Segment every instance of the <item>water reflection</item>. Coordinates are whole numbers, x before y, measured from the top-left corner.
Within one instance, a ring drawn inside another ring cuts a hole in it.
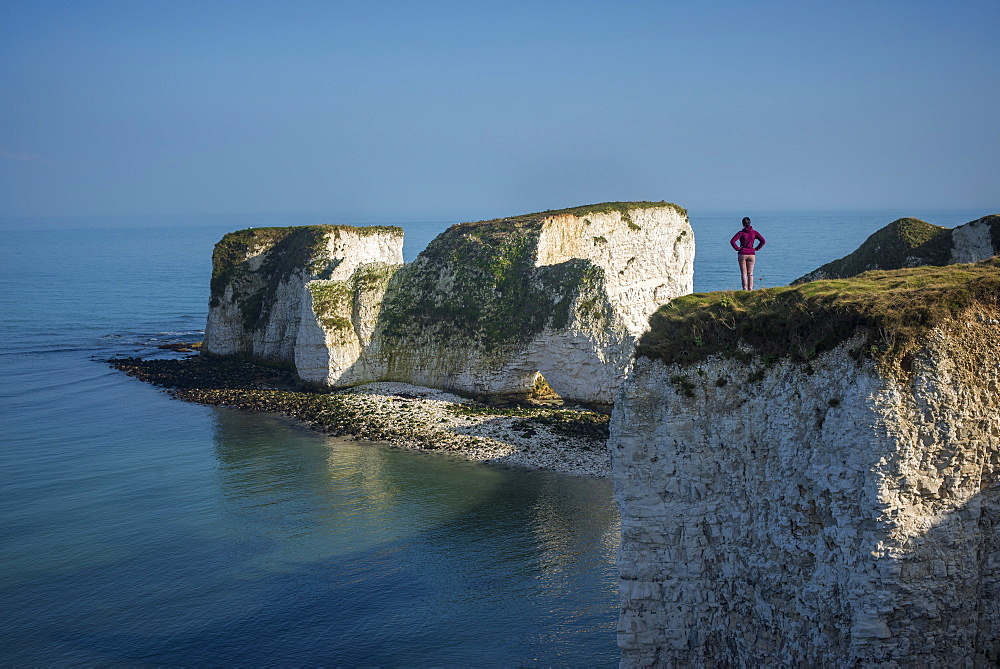
[[[322,437],[274,416],[249,416],[239,411],[220,410],[216,416],[215,446],[219,462],[220,485],[227,515],[239,526],[259,527],[270,548],[261,556],[260,568],[281,568],[282,564],[356,552],[387,542],[400,541],[413,534],[447,523],[450,518],[484,501],[501,482],[500,472],[454,460],[403,453],[379,445]]]
[[[324,636],[323,659],[370,664],[557,663],[612,664],[617,660],[614,631],[618,614],[614,556],[619,527],[609,481],[479,465],[452,458],[391,449],[378,445],[325,438],[272,417],[219,409],[216,416],[215,445],[223,513],[244,553],[232,576],[260,581],[290,578],[281,600],[309,602],[307,630]]]

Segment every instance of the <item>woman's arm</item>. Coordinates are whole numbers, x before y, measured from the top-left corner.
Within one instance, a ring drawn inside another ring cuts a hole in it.
[[[756,246],[755,251],[758,250],[764,246],[766,242],[764,238],[759,232],[755,231],[754,230],[756,239],[760,242],[758,246]]]
[[[740,246],[736,243],[740,239],[741,232],[737,232],[731,240],[730,243],[733,248],[738,252],[740,250]]]

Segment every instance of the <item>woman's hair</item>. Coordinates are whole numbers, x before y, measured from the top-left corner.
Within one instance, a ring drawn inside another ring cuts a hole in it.
[[[751,220],[749,217],[745,217],[742,219],[742,223],[745,227],[746,226],[751,224]]]

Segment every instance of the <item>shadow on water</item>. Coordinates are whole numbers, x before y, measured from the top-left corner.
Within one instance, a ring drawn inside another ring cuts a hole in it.
[[[228,577],[259,593],[260,606],[238,619],[219,621],[189,636],[179,648],[195,649],[200,662],[335,662],[349,664],[615,664],[618,655],[614,633],[618,607],[613,555],[620,530],[609,481],[479,465],[443,456],[402,451],[375,444],[328,439],[278,418],[221,409],[216,414],[215,445],[222,512],[241,551]],[[192,657],[174,645],[143,659],[167,663]]]
[[[478,465],[446,456],[391,449],[381,445],[330,439],[277,416],[191,406],[190,411],[210,419],[205,441],[197,420],[188,431],[155,413],[141,414],[157,435],[176,434],[155,442],[144,426],[130,422],[132,435],[107,454],[117,460],[133,452],[145,454],[125,476],[118,472],[89,523],[52,527],[62,566],[0,583],[0,593],[11,618],[0,633],[0,657],[6,665],[71,664],[264,665],[616,665],[617,590],[613,564],[619,524],[609,481]],[[87,559],[85,552],[97,538],[107,547],[100,560]],[[162,456],[169,467],[159,468],[153,455]]]

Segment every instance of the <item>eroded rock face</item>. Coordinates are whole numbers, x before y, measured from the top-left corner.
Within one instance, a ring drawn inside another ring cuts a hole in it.
[[[524,222],[493,222],[456,227],[440,237],[415,264],[408,277],[414,279],[388,302],[388,320],[393,321],[393,336],[404,343],[400,348],[417,354],[394,362],[388,373],[408,375],[427,385],[452,387],[483,394],[519,393],[531,388],[539,371],[559,394],[578,400],[610,403],[630,359],[635,336],[644,330],[648,315],[667,300],[690,291],[693,272],[693,234],[684,214],[670,205],[616,211],[550,215]],[[474,308],[469,311],[464,292],[474,295]],[[453,257],[464,257],[463,267],[455,267]]]
[[[639,357],[615,405],[609,445],[623,529],[619,565],[623,603],[618,637],[624,666],[749,666],[800,665],[979,666],[1000,661],[1000,488],[996,485],[1000,466],[1000,309],[978,306],[930,330],[916,354],[894,367],[850,356],[847,343],[804,365],[785,361],[769,366],[716,356],[687,367]]]
[[[1000,216],[991,215],[958,227],[952,231],[952,250],[950,258],[950,263],[974,263],[1000,253]]]
[[[404,266],[400,263],[373,262],[359,265],[352,274],[344,279],[318,280],[307,283],[295,352],[295,368],[300,378],[315,385],[348,386],[383,379],[386,369],[385,361],[373,349],[373,338],[378,325],[384,299],[394,275]]]
[[[271,363],[289,366],[294,364],[301,317],[309,294],[305,287],[308,282],[321,278],[334,281],[348,279],[359,266],[374,262],[401,264],[403,234],[400,228],[377,226],[362,228],[343,226],[318,225],[313,226],[274,228],[254,228],[228,234],[217,244],[213,257],[212,292],[203,348],[207,353],[221,355],[243,355]]]
[[[610,403],[630,362],[635,340],[657,306],[692,290],[694,238],[685,210],[670,203],[611,203],[512,218],[453,226],[433,241],[411,265],[402,265],[400,230],[330,226],[253,230],[227,235],[216,249],[212,304],[206,331],[206,351],[215,354],[240,354],[293,366],[302,381],[332,387],[387,380],[487,395],[522,394],[532,390],[540,373],[562,397],[587,402]]]

